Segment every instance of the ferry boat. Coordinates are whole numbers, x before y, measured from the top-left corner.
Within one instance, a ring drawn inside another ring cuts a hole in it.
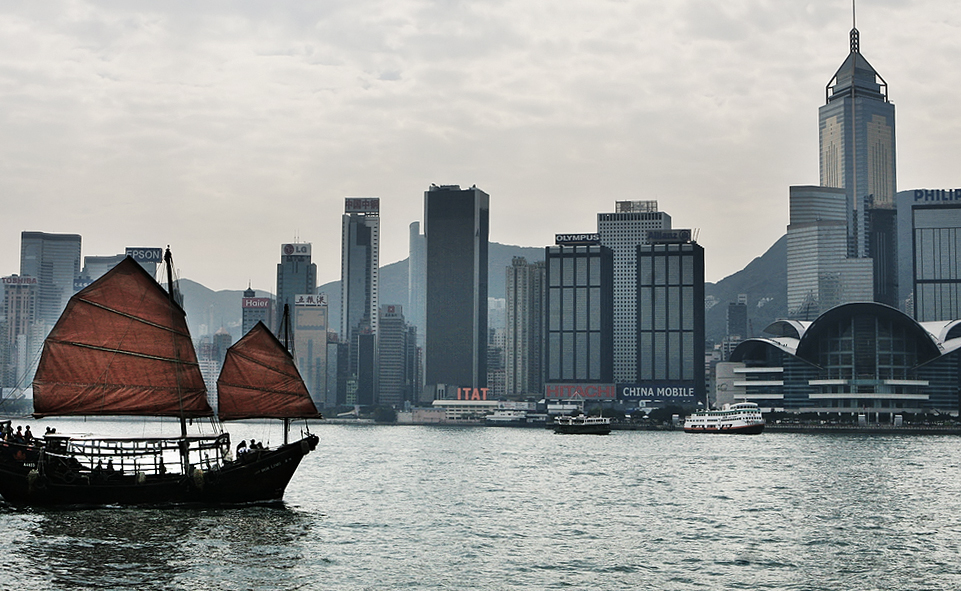
[[[741,402],[731,405],[725,405],[722,410],[712,410],[700,411],[693,413],[686,418],[684,425],[684,431],[688,433],[729,433],[758,434],[762,432],[765,426],[765,421],[756,403],[750,402]]]
[[[552,426],[555,433],[564,434],[591,434],[606,435],[610,433],[612,429],[611,424],[613,420],[609,417],[601,417],[581,415],[572,416],[567,415],[556,417]]]

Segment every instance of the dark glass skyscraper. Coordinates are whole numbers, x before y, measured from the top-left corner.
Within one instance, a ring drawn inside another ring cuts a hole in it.
[[[342,225],[341,304],[340,336],[350,347],[350,373],[357,383],[358,404],[373,404],[377,402],[378,381],[377,368],[379,361],[379,227],[379,197],[367,198],[346,198]]]
[[[489,195],[477,188],[462,189],[457,185],[443,186],[432,185],[425,193],[424,231],[426,244],[426,328],[425,384],[479,388],[487,386],[487,342]]]
[[[842,188],[846,189],[848,210],[848,256],[853,257],[871,257],[868,221],[863,200],[870,195],[875,208],[893,209],[896,189],[895,146],[895,107],[888,99],[888,85],[860,53],[858,29],[852,28],[850,35],[850,54],[826,86],[826,104],[819,108],[820,186]]]
[[[74,280],[80,275],[81,247],[81,236],[76,234],[53,234],[41,232],[24,231],[21,235],[20,275],[36,278],[38,282],[37,289],[37,304],[36,319],[45,323],[47,332],[53,327],[74,291]]]
[[[285,304],[289,307],[289,311],[292,316],[294,303],[297,295],[308,294],[314,295],[316,291],[316,265],[311,262],[311,243],[291,243],[282,245],[281,260],[277,267],[277,292],[275,316],[278,320],[274,324],[278,332],[284,328],[280,324]]]

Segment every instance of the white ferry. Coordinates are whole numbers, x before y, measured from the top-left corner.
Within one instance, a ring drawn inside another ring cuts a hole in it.
[[[574,416],[560,416],[556,417],[552,427],[555,433],[564,434],[591,434],[606,435],[610,433],[612,429],[612,419],[608,417],[587,416],[583,415],[578,415]]]
[[[765,421],[756,403],[748,402],[742,402],[731,405],[725,405],[722,410],[709,410],[695,412],[687,417],[684,424],[684,431],[688,433],[731,433],[758,434],[762,432],[765,426]]]

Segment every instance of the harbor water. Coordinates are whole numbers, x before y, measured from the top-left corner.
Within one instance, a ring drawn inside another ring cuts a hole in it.
[[[280,506],[227,508],[86,508],[39,510],[0,505],[0,589],[35,590],[84,589],[640,589],[944,590],[961,588],[961,437],[954,435],[925,436],[767,433],[755,436],[688,435],[681,432],[617,431],[608,436],[560,435],[537,429],[312,424],[322,442],[304,459]],[[61,431],[85,431],[136,436],[176,432],[176,427],[158,422],[45,420],[31,423],[35,433],[52,423]],[[231,424],[233,444],[251,437],[278,445],[283,435],[273,422]]]

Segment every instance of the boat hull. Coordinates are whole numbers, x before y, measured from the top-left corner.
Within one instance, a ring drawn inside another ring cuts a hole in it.
[[[10,504],[36,506],[90,505],[171,505],[200,504],[205,505],[238,504],[280,501],[288,484],[304,455],[316,448],[318,437],[310,435],[302,440],[273,449],[248,452],[235,461],[226,463],[218,469],[205,472],[196,469],[190,474],[135,474],[65,470],[62,462],[53,462],[37,447],[8,443],[0,444],[0,494]]]
[[[750,425],[738,426],[706,427],[704,428],[698,427],[685,427],[684,430],[687,433],[703,433],[726,434],[759,434],[763,432],[765,425],[764,423]]]
[[[556,434],[583,434],[606,435],[610,434],[612,430],[610,424],[579,425],[577,424],[555,424],[551,426]]]

